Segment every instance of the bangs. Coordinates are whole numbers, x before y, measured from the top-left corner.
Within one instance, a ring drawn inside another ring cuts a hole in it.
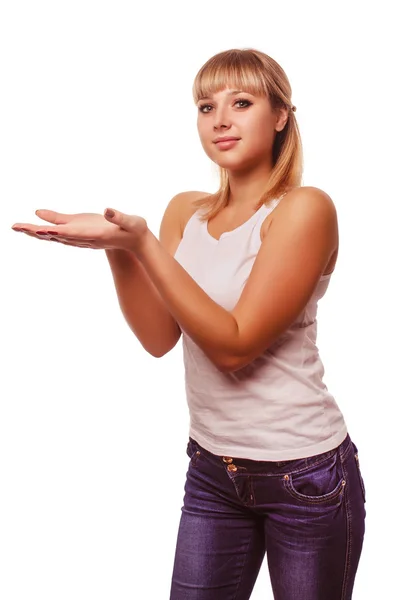
[[[223,52],[211,58],[200,70],[196,76],[193,86],[193,96],[196,104],[200,99],[207,97],[226,88],[234,89],[244,91],[252,94],[256,96],[269,96],[268,82],[266,81],[262,63],[251,51],[241,50],[230,50],[232,51]]]

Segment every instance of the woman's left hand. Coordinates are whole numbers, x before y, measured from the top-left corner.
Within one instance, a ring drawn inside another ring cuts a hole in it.
[[[139,249],[148,229],[146,220],[139,216],[133,215],[128,215],[112,209],[107,209],[103,215],[94,213],[70,214],[64,214],[46,210],[36,210],[36,216],[54,225],[47,226],[19,223],[13,225],[12,229],[37,238],[62,243],[66,245],[96,249],[126,249],[134,252]]]

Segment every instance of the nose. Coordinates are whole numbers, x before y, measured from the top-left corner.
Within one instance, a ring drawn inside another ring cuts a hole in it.
[[[230,129],[231,125],[226,108],[221,106],[215,110],[214,114],[215,116],[213,128],[214,128],[214,131]]]

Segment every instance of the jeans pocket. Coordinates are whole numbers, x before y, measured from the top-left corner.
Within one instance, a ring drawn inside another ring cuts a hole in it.
[[[283,479],[284,485],[288,493],[296,499],[309,504],[321,504],[336,501],[342,495],[346,482],[343,475],[342,467],[338,452],[335,452],[333,455],[314,464],[284,475]]]
[[[358,451],[356,451],[354,455],[357,467],[357,471],[361,488],[362,490],[363,500],[365,504],[366,501],[366,494],[364,480],[361,471],[359,458]]]

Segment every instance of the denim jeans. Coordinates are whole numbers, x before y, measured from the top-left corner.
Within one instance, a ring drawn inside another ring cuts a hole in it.
[[[357,448],[348,435],[337,448],[312,457],[276,462],[259,461],[214,455],[201,447],[196,441],[190,438],[187,449],[190,460],[185,487],[184,501],[178,535],[172,580],[170,600],[249,600],[265,554],[266,554],[274,600],[347,600],[351,598],[355,578],[363,543],[365,524],[365,488],[360,469]]]

